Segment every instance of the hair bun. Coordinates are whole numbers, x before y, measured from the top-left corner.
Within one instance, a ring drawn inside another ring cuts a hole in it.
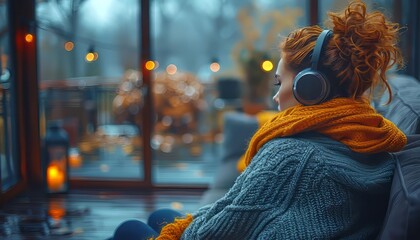
[[[334,32],[333,42],[336,47],[331,55],[335,55],[339,58],[336,65],[333,70],[342,81],[347,83],[349,88],[349,93],[354,96],[359,96],[370,87],[375,85],[380,81],[384,82],[389,91],[390,89],[386,81],[385,73],[390,67],[396,63],[402,66],[402,59],[400,51],[397,46],[399,30],[400,30],[399,24],[387,21],[383,13],[377,11],[367,12],[365,4],[359,0],[351,3],[341,12],[328,12],[329,20],[327,24]]]
[[[350,45],[367,46],[371,49],[371,45],[375,45],[379,44],[386,45],[394,45],[397,40],[397,36],[399,29],[399,25],[396,23],[391,23],[386,20],[384,15],[380,12],[367,13],[365,4],[361,2],[353,2],[342,12],[337,13],[331,12],[328,14],[333,26],[334,33],[339,35],[344,38],[348,38]]]

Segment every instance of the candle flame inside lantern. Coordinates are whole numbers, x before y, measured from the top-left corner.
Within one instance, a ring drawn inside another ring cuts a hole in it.
[[[48,188],[51,190],[56,191],[62,189],[64,186],[64,173],[57,167],[59,166],[52,165],[47,168],[47,178]]]

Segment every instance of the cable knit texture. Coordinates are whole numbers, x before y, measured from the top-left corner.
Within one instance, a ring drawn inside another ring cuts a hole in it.
[[[273,139],[262,146],[250,164],[238,178],[233,186],[226,195],[215,203],[200,210],[194,214],[194,220],[184,232],[181,239],[224,239],[228,240],[237,239],[374,239],[378,232],[386,211],[388,197],[394,166],[392,158],[387,154],[378,154],[368,155],[354,152],[341,143],[318,133],[304,133],[297,136]]]
[[[386,119],[372,108],[367,100],[356,100],[348,98],[336,98],[318,105],[308,106],[298,105],[287,109],[281,112],[261,127],[252,138],[249,146],[245,155],[245,162],[247,166],[253,157],[262,145],[276,137],[282,137],[289,136],[306,131],[317,131],[345,144],[354,151],[364,153],[393,152],[401,150],[405,145],[407,141],[405,134],[401,131],[390,121]]]
[[[264,111],[257,113],[255,116],[258,123],[258,127],[260,128],[261,127],[268,121],[278,114],[278,111]],[[243,154],[240,158],[237,163],[237,168],[238,172],[243,172],[247,165],[246,166],[245,159],[245,154]]]

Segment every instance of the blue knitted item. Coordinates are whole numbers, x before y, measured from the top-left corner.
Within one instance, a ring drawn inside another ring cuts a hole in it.
[[[194,216],[194,220],[185,231],[182,239],[337,239],[372,239],[377,235],[386,210],[388,197],[394,166],[393,159],[386,154],[366,155],[353,152],[344,145],[321,135],[312,134],[303,134],[299,137],[274,139],[264,145],[253,159],[251,163],[237,179],[234,185],[224,197],[212,205],[198,211]]]

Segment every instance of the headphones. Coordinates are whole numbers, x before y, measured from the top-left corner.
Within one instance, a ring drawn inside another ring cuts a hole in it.
[[[311,60],[311,67],[305,69],[298,73],[294,79],[293,88],[293,93],[298,102],[304,105],[313,105],[321,103],[327,100],[330,94],[331,86],[330,82],[324,74],[318,70],[318,66],[321,55],[323,49],[327,44],[332,35],[332,30],[323,30],[317,39],[313,52]]]

